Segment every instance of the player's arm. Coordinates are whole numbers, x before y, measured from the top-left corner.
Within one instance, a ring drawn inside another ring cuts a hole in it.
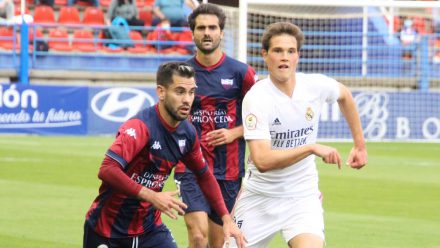
[[[340,91],[340,95],[338,101],[339,107],[347,122],[351,131],[354,143],[354,146],[351,151],[348,158],[347,163],[349,165],[353,168],[359,169],[363,167],[367,162],[367,153],[366,146],[361,123],[359,115],[356,106],[356,104],[349,89],[345,86],[343,84],[339,84]]]
[[[114,142],[106,154],[99,171],[98,176],[103,182],[114,190],[125,195],[138,198],[139,200],[152,203],[155,208],[174,219],[178,217],[173,213],[173,209],[182,215],[186,206],[184,203],[175,198],[178,192],[156,192],[145,187],[137,183],[128,176],[125,171],[131,160],[138,154],[140,150],[144,148],[149,136],[145,125],[135,120],[130,120],[122,125]]]
[[[208,145],[215,146],[223,145],[228,144],[239,138],[243,137],[243,126],[241,125],[230,129],[225,129],[225,128],[214,130],[210,132],[208,132],[206,136],[205,134],[205,139]]]
[[[210,204],[219,216],[221,216],[223,223],[224,240],[229,240],[230,235],[235,238],[238,247],[245,247],[245,240],[241,232],[235,224],[232,219],[227,209],[222,196],[220,188],[214,176],[210,170],[209,170],[207,162],[203,158],[198,139],[196,139],[191,152],[185,156],[182,160],[195,175],[198,183],[203,193]]]
[[[322,158],[325,163],[337,164],[340,169],[341,159],[338,151],[334,148],[328,146],[317,144],[309,144],[291,149],[281,150],[273,150],[271,146],[271,140],[257,139],[255,140],[246,140],[250,151],[250,157],[253,163],[260,172],[266,172],[272,170],[285,168],[294,164],[310,155],[314,154]]]

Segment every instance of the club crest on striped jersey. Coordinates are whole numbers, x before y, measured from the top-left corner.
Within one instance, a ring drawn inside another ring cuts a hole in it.
[[[232,87],[233,85],[233,79],[221,79],[221,83],[224,89],[228,89]]]
[[[178,143],[181,154],[182,153],[184,152],[186,144],[186,140],[184,139],[182,140],[178,140]]]
[[[314,112],[312,108],[310,107],[308,107],[306,111],[305,116],[306,120],[309,121],[313,120],[314,114]]]
[[[245,119],[245,123],[246,127],[248,130],[252,130],[256,129],[257,124],[257,120],[256,116],[252,114],[248,114]]]

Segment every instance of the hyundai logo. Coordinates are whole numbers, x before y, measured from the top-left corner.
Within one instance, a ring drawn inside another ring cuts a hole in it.
[[[145,92],[138,89],[132,88],[120,87],[122,88],[111,88],[101,91],[92,97],[91,102],[91,108],[94,113],[104,119],[109,121],[118,122],[124,122],[129,118],[133,116],[143,108],[154,105],[155,101],[150,95]]]

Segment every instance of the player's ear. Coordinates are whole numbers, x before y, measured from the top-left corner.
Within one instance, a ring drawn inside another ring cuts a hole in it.
[[[161,85],[157,85],[156,92],[159,99],[159,100],[163,101],[165,97],[165,87]]]

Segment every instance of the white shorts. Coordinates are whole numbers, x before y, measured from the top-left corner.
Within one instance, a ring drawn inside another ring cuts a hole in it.
[[[310,196],[302,198],[293,198],[269,197],[252,193],[244,189],[239,196],[233,213],[234,219],[248,241],[246,247],[259,248],[268,247],[270,241],[279,231],[287,244],[291,239],[300,234],[307,233],[316,235],[325,240],[324,229],[323,210],[320,197],[320,193]],[[235,243],[231,237],[230,243],[231,247],[236,247]]]

